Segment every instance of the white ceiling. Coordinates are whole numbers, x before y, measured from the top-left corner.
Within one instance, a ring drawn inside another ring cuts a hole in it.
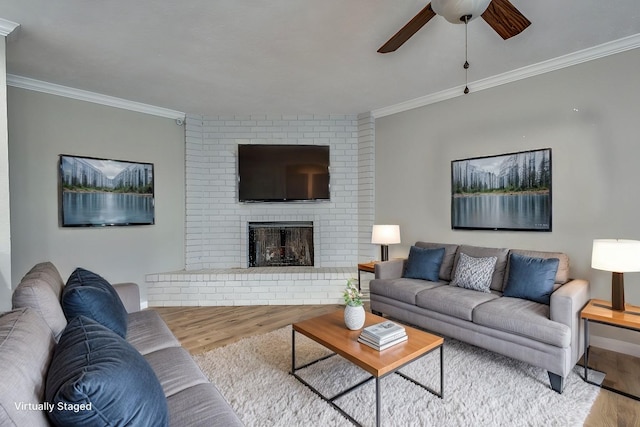
[[[453,25],[437,15],[396,52],[382,55],[375,51],[426,5],[427,1],[403,0],[134,0],[0,0],[0,17],[22,26],[7,39],[7,73],[183,112],[208,115],[281,113],[292,114],[352,114],[375,110],[464,85],[464,25]],[[469,23],[469,85],[473,93],[473,82],[640,33],[640,0],[510,0],[533,24],[515,38],[504,41],[480,18]]]

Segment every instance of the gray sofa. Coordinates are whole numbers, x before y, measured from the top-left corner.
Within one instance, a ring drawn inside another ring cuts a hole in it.
[[[34,266],[25,276],[13,294],[13,310],[0,316],[0,426],[46,426],[51,425],[46,413],[45,390],[49,367],[60,338],[68,324],[60,304],[64,284],[56,267],[52,263],[46,262]],[[238,426],[242,424],[230,406],[214,385],[210,383],[188,353],[180,344],[157,313],[151,310],[140,311],[140,299],[137,285],[129,283],[114,286],[128,313],[124,313],[127,321],[126,341],[142,355],[159,381],[158,389],[161,399],[163,392],[168,410],[168,424],[172,426]],[[118,404],[134,397],[125,393],[114,400]],[[130,381],[135,381],[133,374]],[[129,348],[121,338],[117,337]]]
[[[508,356],[547,370],[552,388],[561,394],[564,386],[564,380],[582,355],[579,312],[589,300],[589,283],[584,280],[570,279],[568,255],[561,253],[487,248],[463,245],[416,242],[416,247],[429,249],[444,248],[444,257],[435,281],[403,277],[407,260],[397,259],[379,263],[375,267],[375,279],[370,282],[371,310],[449,337]],[[544,259],[557,258],[559,263],[548,305],[526,299],[502,296],[509,272],[511,254]],[[462,252],[471,257],[497,257],[488,293],[450,285]]]

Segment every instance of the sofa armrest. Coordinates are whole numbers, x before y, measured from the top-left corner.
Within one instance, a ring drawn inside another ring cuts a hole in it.
[[[138,284],[129,282],[131,283],[119,283],[113,285],[128,313],[140,311],[141,308],[140,303],[140,293]]]
[[[390,279],[401,278],[404,268],[405,259],[395,259],[376,263],[374,267],[376,279]]]
[[[563,285],[551,294],[550,303],[550,320],[558,322],[567,325],[571,330],[572,362],[573,364],[577,363],[583,352],[581,330],[580,313],[589,300],[590,296],[590,289],[588,281],[580,279],[573,279]]]

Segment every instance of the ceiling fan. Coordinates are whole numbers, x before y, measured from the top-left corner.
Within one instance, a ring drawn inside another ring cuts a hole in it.
[[[443,16],[448,22],[459,24],[468,22],[480,16],[505,40],[518,34],[528,27],[531,23],[509,0],[433,0],[382,46],[377,52],[382,53],[387,53],[395,51],[401,46],[437,14]]]

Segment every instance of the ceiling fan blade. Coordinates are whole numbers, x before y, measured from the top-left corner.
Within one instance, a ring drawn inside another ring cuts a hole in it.
[[[518,34],[528,27],[531,23],[516,7],[507,0],[492,0],[485,12],[482,14],[482,18],[505,40],[510,38]]]
[[[390,39],[381,47],[379,48],[377,52],[382,53],[387,53],[395,51],[401,46],[419,30],[432,18],[436,15],[431,7],[431,3],[430,3],[415,16]]]

